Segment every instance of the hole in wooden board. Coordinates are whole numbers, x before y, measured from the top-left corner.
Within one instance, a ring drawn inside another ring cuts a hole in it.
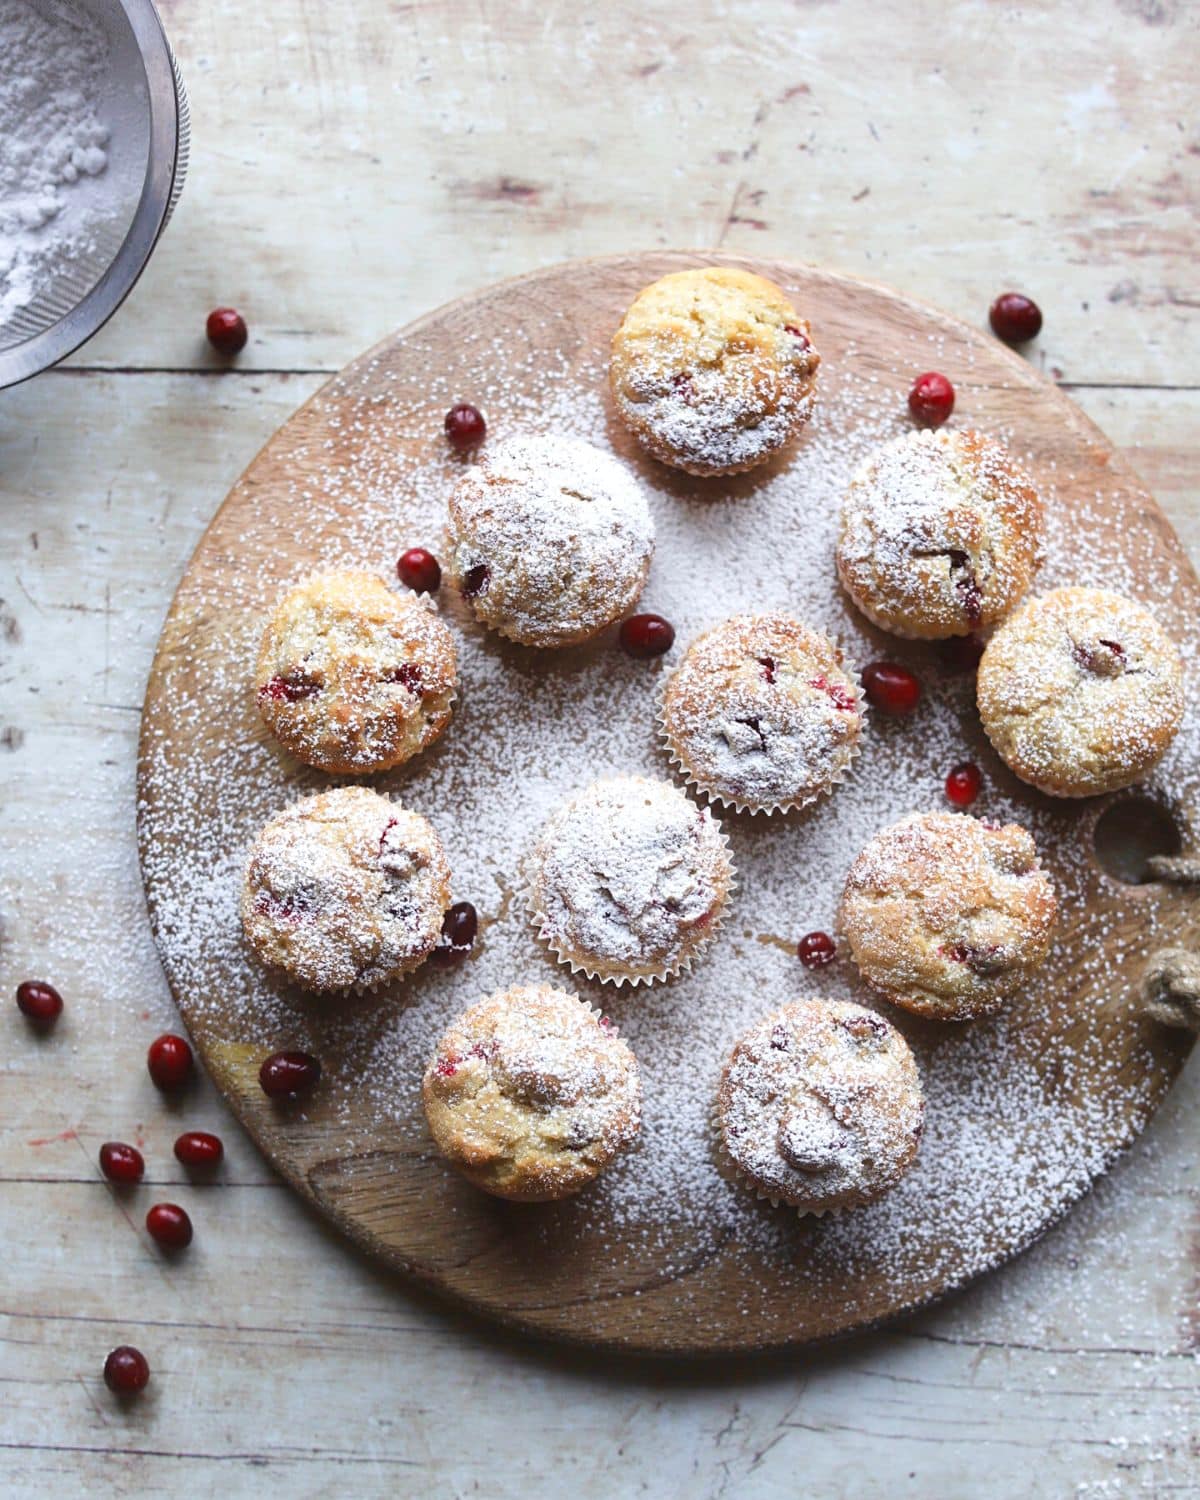
[[[1152,856],[1173,856],[1181,853],[1182,836],[1170,810],[1149,796],[1135,795],[1114,802],[1097,819],[1093,832],[1095,853],[1101,868],[1113,878],[1126,884],[1144,884],[1152,878],[1147,872],[1147,863]]]

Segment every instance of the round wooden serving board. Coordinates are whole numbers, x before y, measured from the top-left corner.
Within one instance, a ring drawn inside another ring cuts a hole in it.
[[[838,593],[831,562],[838,493],[852,464],[873,444],[908,427],[904,396],[916,372],[941,368],[959,390],[954,421],[1004,435],[1046,492],[1050,516],[1047,565],[1040,584],[1110,583],[1147,601],[1195,662],[1200,589],[1172,531],[1133,473],[1071,401],[989,336],[881,287],[791,263],[665,252],[564,264],[459,300],[387,339],[330,382],[274,436],[234,488],[200,543],[175,597],[148,683],[141,741],[139,838],[150,915],[176,1001],[212,1077],[277,1171],[354,1241],[400,1271],[487,1315],[543,1335],[657,1355],[745,1351],[822,1339],[881,1321],[940,1296],[1021,1250],[1073,1201],[1147,1123],[1185,1059],[1191,1039],[1141,1018],[1137,990],[1148,955],[1169,944],[1195,945],[1198,917],[1186,888],[1117,882],[1096,863],[1092,829],[1109,801],[1055,804],[1014,781],[980,734],[970,679],[950,678],[934,649],[889,641],[859,620]],[[457,972],[425,969],[395,993],[342,1002],[309,998],[264,980],[242,948],[235,909],[240,867],[256,827],[293,795],[328,784],[269,743],[255,709],[250,675],[264,611],[285,586],[318,567],[349,563],[387,573],[407,545],[440,545],[439,517],[459,466],[440,434],[442,413],[458,397],[485,408],[492,440],[519,429],[571,428],[617,452],[644,480],[655,512],[659,543],[644,603],[677,623],[680,643],[663,663],[630,663],[607,636],[581,651],[533,654],[485,636],[454,598],[438,600],[460,642],[460,702],[450,731],[430,754],[376,783],[432,818],[450,852],[457,897],[475,900],[483,922],[475,955]],[[1032,829],[1061,897],[1056,951],[1037,985],[999,1021],[952,1029],[895,1016],[916,1048],[927,1090],[930,1121],[916,1170],[885,1201],[839,1220],[809,1221],[762,1205],[711,1169],[704,1117],[727,1047],[751,1019],[801,993],[862,995],[848,959],[812,976],[793,957],[799,935],[832,924],[845,867],[870,832],[917,806],[939,807],[945,769],[969,756],[985,770],[984,817],[1017,817]],[[646,992],[577,984],[542,951],[524,920],[517,867],[531,833],[562,794],[620,768],[669,777],[654,734],[656,692],[692,634],[726,613],[784,606],[839,636],[857,663],[883,655],[911,662],[927,690],[911,721],[870,721],[864,751],[845,785],[807,814],[784,819],[725,818],[741,881],[726,927],[689,976]],[[505,1205],[463,1184],[434,1154],[419,1108],[419,1073],[446,1020],[482,992],[516,982],[560,982],[612,1013],[640,1057],[647,1099],[642,1143],[584,1195],[560,1205]],[[693,480],[644,460],[611,415],[603,379],[609,337],[636,291],[666,271],[713,261],[748,267],[780,283],[811,322],[822,360],[819,414],[796,450],[763,471],[726,482]],[[320,1053],[326,1076],[308,1105],[280,1110],[259,1092],[256,1070],[267,1051],[298,1044]],[[1192,718],[1148,787],[1192,850],[1198,759]]]

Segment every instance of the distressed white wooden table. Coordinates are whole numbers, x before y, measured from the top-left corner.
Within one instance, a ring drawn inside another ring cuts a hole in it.
[[[979,321],[993,293],[1015,283],[1039,297],[1048,327],[1031,352],[1129,454],[1193,551],[1200,552],[1200,292],[1194,267],[1200,136],[1195,110],[1200,14],[1184,0],[1095,0],[1014,8],[990,3],[674,3],[411,5],[169,0],[164,13],[193,97],[194,168],[176,220],[131,302],[71,366],[0,396],[0,859],[0,984],[43,975],[62,987],[69,1010],[52,1038],[34,1041],[8,999],[0,1010],[1,1444],[5,1495],[239,1494],[693,1496],[1200,1495],[1200,1207],[1194,1163],[1200,1068],[1194,1061],[1143,1142],[1069,1219],[1023,1259],[944,1307],[888,1332],[817,1354],[738,1367],[655,1368],[534,1348],[428,1303],[357,1257],[276,1183],[207,1087],[165,1108],[142,1066],[146,1042],[174,1021],[145,924],[133,840],[134,749],[144,677],[172,588],[208,516],[262,440],[326,375],[393,325],[496,277],[580,254],[687,243],[795,256],[875,276]],[[197,1223],[197,1242],[181,1264],[165,1265],[139,1227],[152,1193],[185,1203]],[[118,1409],[99,1378],[105,1351],[123,1340],[142,1346],[155,1368],[151,1392],[131,1410]],[[217,1184],[183,1183],[169,1146],[185,1123],[219,1130],[230,1152]],[[99,1180],[94,1153],[110,1138],[144,1138],[152,1186],[120,1199]],[[235,371],[220,370],[201,342],[204,313],[220,301],[241,306],[253,332]]]

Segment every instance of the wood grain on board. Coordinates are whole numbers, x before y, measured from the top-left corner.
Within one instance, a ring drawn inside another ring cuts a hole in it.
[[[473,1192],[448,1173],[421,1132],[361,1148],[371,1123],[324,1105],[319,1094],[302,1116],[282,1116],[263,1097],[255,1079],[262,1051],[240,1042],[236,997],[223,992],[215,972],[207,988],[179,982],[168,943],[163,951],[177,1000],[216,1083],[279,1172],[351,1238],[395,1268],[483,1313],[541,1334],[625,1350],[661,1354],[745,1351],[830,1337],[909,1310],[1023,1249],[1031,1230],[959,1250],[951,1225],[935,1283],[920,1264],[848,1265],[817,1279],[795,1264],[725,1247],[689,1257],[687,1245],[664,1240],[655,1251],[618,1225],[557,1238],[547,1251],[540,1216]],[[181,842],[160,799],[171,769],[220,758],[230,735],[254,733],[254,710],[247,693],[245,722],[179,715],[179,694],[199,676],[211,644],[255,621],[274,586],[317,560],[292,552],[291,535],[329,536],[372,496],[345,488],[331,501],[319,483],[322,470],[358,440],[371,395],[410,413],[414,457],[436,427],[436,413],[426,411],[430,365],[450,379],[469,331],[483,324],[527,351],[530,372],[558,360],[577,367],[593,359],[636,290],[665,271],[712,257],[661,253],[582,261],[524,277],[451,304],[377,345],[283,425],[233,489],[189,565],[164,630],[144,705],[143,747],[154,752],[160,775],[143,775],[141,837],[161,869],[164,838],[171,838],[168,861],[201,861],[204,830]],[[757,260],[745,263],[789,287],[817,319],[829,369],[848,362],[865,375],[920,367],[934,333],[947,366],[963,372],[975,419],[986,428],[1017,431],[1034,473],[1054,471],[1058,504],[1085,517],[1098,547],[1111,535],[1114,554],[1129,556],[1168,629],[1179,630],[1200,603],[1196,581],[1163,514],[1106,439],[1065,397],[992,339],[885,288],[789,263]],[[1183,1038],[1139,1021],[1131,988],[1118,1004],[1096,989],[1095,972],[1082,965],[1039,991],[1021,1030],[1024,1044],[1045,1059],[1045,1086],[1059,1087],[1055,1056],[1086,1016],[1105,1035],[1104,1066],[1076,1085],[1109,1103],[1100,1154],[1106,1161],[1127,1145],[1159,1103],[1189,1051]],[[1067,950],[1085,920],[1105,925],[1126,951],[1196,939],[1196,912],[1187,892],[1160,884],[1143,887],[1136,901],[1095,869],[1086,884],[1084,911],[1066,912],[1058,941]],[[1052,1184],[1035,1231],[1054,1220],[1086,1183]],[[1087,838],[1099,803],[1065,808],[1064,836]],[[147,880],[152,921],[170,882]],[[311,779],[293,767],[294,785],[308,786]],[[1180,808],[1180,822],[1192,826],[1192,809]],[[403,533],[403,496],[394,523]]]

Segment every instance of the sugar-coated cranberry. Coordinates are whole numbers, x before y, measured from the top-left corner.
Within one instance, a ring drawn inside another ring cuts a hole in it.
[[[403,584],[417,593],[433,594],[438,590],[441,580],[440,564],[435,556],[425,548],[415,547],[403,553],[397,563],[397,574]]]
[[[312,1091],[316,1086],[321,1076],[321,1066],[319,1060],[310,1054],[300,1051],[281,1051],[268,1056],[262,1063],[259,1073],[260,1086],[269,1097],[278,1099],[299,1097]]]
[[[806,334],[799,328],[793,325],[784,325],[784,331],[794,337],[797,341],[801,350],[807,350],[810,346],[810,341]]]
[[[386,674],[383,680],[398,683],[405,687],[410,693],[419,698],[423,696],[423,676],[422,669],[416,663],[403,663]]]
[[[458,451],[467,451],[481,444],[486,434],[486,422],[481,412],[474,406],[468,403],[457,403],[448,410],[444,419],[444,431],[451,445]]]
[[[664,618],[652,612],[632,616],[623,621],[619,633],[619,645],[629,656],[640,659],[647,659],[659,656],[671,649],[675,639],[674,627]]]
[[[950,638],[939,643],[939,654],[943,667],[948,673],[958,675],[974,672],[978,666],[985,648],[985,642],[975,634]]]
[[[244,348],[248,337],[247,325],[242,315],[233,308],[221,307],[211,311],[206,320],[206,332],[208,340],[215,350],[226,356],[234,356]]]
[[[477,911],[471,902],[463,901],[450,906],[444,915],[441,933],[438,944],[430,955],[430,960],[442,967],[450,967],[460,962],[468,956],[476,938],[478,926]]]
[[[216,1167],[222,1161],[224,1153],[223,1143],[217,1135],[202,1131],[190,1131],[179,1135],[174,1144],[174,1155],[181,1164],[190,1167]]]
[[[775,684],[777,676],[778,663],[774,658],[767,656],[757,659],[763,680],[769,684]]]
[[[435,1075],[441,1077],[453,1077],[457,1071],[461,1059],[451,1054],[438,1059],[434,1068]]]
[[[851,712],[857,710],[857,703],[853,694],[840,684],[830,682],[823,675],[811,680],[809,685],[825,693],[838,709],[844,712]]]
[[[305,674],[277,674],[260,687],[258,694],[259,699],[291,703],[305,700],[321,692],[321,684],[313,678]]]
[[[989,310],[989,322],[994,333],[1005,342],[1012,344],[1027,342],[1037,336],[1041,330],[1043,322],[1041,310],[1034,301],[1020,293],[1008,292],[996,297]]]
[[[38,1028],[49,1028],[56,1022],[63,1009],[62,997],[55,987],[47,982],[39,980],[28,980],[19,984],[16,991],[16,1003],[23,1015]]]
[[[148,1211],[145,1222],[147,1231],[159,1246],[168,1250],[180,1250],[187,1247],[193,1239],[193,1227],[189,1216],[182,1207],[171,1203],[154,1204]]]
[[[901,716],[912,713],[921,698],[921,684],[912,672],[896,663],[880,661],[871,663],[862,670],[863,687],[869,702],[882,713],[895,716]]]
[[[145,1168],[144,1157],[135,1147],[122,1142],[106,1142],[99,1149],[99,1162],[103,1175],[111,1182],[119,1184],[135,1184],[142,1180]]]
[[[110,1391],[121,1396],[133,1395],[142,1391],[149,1381],[150,1369],[148,1362],[140,1350],[132,1346],[118,1346],[109,1353],[105,1361],[103,1372],[105,1382]]]
[[[951,416],[955,402],[955,391],[949,380],[942,374],[935,372],[925,372],[914,381],[908,396],[908,405],[913,418],[923,426],[939,427]]]
[[[148,1048],[147,1063],[151,1079],[160,1090],[170,1090],[178,1088],[188,1081],[193,1067],[193,1056],[191,1047],[183,1037],[173,1034],[164,1034],[157,1038]]]
[[[978,766],[972,763],[964,762],[954,766],[947,775],[945,781],[945,795],[950,802],[959,807],[967,807],[976,800],[982,787],[982,774]]]
[[[831,936],[823,931],[817,930],[807,934],[800,939],[797,949],[798,956],[803,964],[810,969],[822,968],[830,964],[835,960],[837,953],[836,944]]]
[[[486,564],[478,564],[468,569],[463,576],[462,583],[462,592],[467,597],[474,597],[486,592],[490,583],[490,570]]]

